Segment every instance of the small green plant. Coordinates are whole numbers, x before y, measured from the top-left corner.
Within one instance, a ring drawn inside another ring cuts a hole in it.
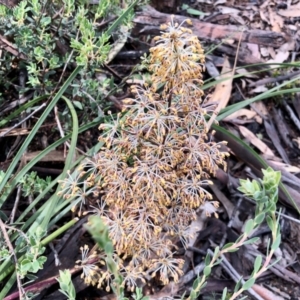
[[[94,216],[89,219],[89,223],[85,226],[90,233],[97,244],[99,248],[103,250],[106,256],[105,259],[105,263],[109,272],[113,277],[112,281],[110,285],[115,295],[120,299],[124,299],[124,294],[123,279],[119,271],[119,264],[115,261],[114,254],[114,249],[113,244],[109,237],[108,227],[107,227],[99,216]],[[97,274],[93,272],[87,275],[88,276],[96,277],[90,281],[97,280]]]
[[[60,270],[59,273],[59,277],[57,278],[57,282],[58,280],[60,286],[60,290],[59,291],[63,294],[70,300],[75,300],[76,298],[76,293],[75,288],[72,282],[70,270],[63,270],[65,271]]]
[[[24,198],[25,197],[29,197],[29,196],[33,197],[34,195],[42,193],[52,181],[52,178],[49,176],[45,178],[47,179],[43,179],[38,176],[37,177],[37,172],[31,172],[30,174],[26,174],[19,182],[21,185]]]
[[[102,117],[101,107],[106,96],[114,86],[113,79],[97,80],[97,74],[102,64],[107,61],[111,48],[110,38],[112,33],[106,31],[103,24],[112,19],[117,15],[121,15],[133,1],[125,1],[122,9],[118,1],[100,1],[96,4],[91,4],[87,1],[78,1],[72,0],[63,2],[42,0],[23,0],[14,8],[10,9],[1,5],[0,16],[0,32],[5,33],[5,38],[12,43],[14,51],[4,51],[0,64],[0,86],[11,93],[11,89],[16,87],[18,94],[33,90],[36,97],[53,93],[68,79],[69,69],[79,65],[86,65],[84,69],[68,88],[67,93],[72,99],[74,105],[85,112],[84,119],[88,118],[89,113],[95,118]],[[114,35],[119,36],[128,35],[131,27],[132,10],[122,22],[122,27],[116,27]],[[18,81],[7,80],[7,76],[15,71],[22,72],[25,82],[24,86],[20,86]],[[4,103],[7,96],[4,91],[0,96],[0,103]]]
[[[16,249],[23,255],[17,266],[18,276],[22,279],[28,276],[32,279],[34,277],[29,273],[36,273],[43,268],[43,265],[47,259],[45,256],[42,256],[46,248],[42,245],[41,240],[46,234],[37,228],[37,231],[26,236],[24,235],[20,235],[16,242]]]
[[[188,300],[195,300],[204,286],[207,278],[211,273],[213,267],[219,263],[225,253],[227,253],[240,250],[239,249],[242,245],[254,243],[258,238],[255,237],[250,239],[251,233],[260,226],[260,224],[266,220],[271,232],[272,236],[264,262],[261,255],[257,256],[254,263],[254,270],[246,282],[241,277],[236,285],[233,294],[228,298],[231,300],[235,299],[242,293],[252,287],[258,277],[270,267],[276,263],[271,261],[274,252],[279,248],[281,240],[279,221],[279,217],[276,217],[276,206],[278,199],[278,188],[281,176],[280,172],[269,169],[263,170],[263,179],[259,181],[255,180],[251,181],[249,179],[245,180],[240,180],[241,185],[238,189],[246,196],[255,200],[256,204],[256,209],[254,218],[247,221],[243,235],[238,238],[236,242],[226,244],[223,248],[216,247],[212,257],[208,254],[205,259],[205,267],[203,271],[203,276],[197,278],[193,284],[193,288],[189,297]],[[225,289],[222,296],[222,300],[227,299],[227,289]]]

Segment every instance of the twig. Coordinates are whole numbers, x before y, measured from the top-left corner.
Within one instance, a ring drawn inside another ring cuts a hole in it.
[[[237,283],[239,281],[242,283],[240,284],[245,284],[245,282],[242,278],[242,277],[233,267],[223,254],[222,253],[221,258],[222,260],[220,264],[226,271],[229,276]],[[260,296],[251,288],[250,288],[245,292],[248,292],[252,296],[258,300],[265,300]],[[208,248],[208,252],[213,258],[213,252],[209,249]]]
[[[62,138],[66,136],[65,135],[59,119],[58,113],[58,109],[56,105],[54,108],[55,118],[60,134]],[[85,152],[80,149],[76,147],[76,150],[86,157],[89,157]],[[65,145],[69,148],[70,148],[70,144],[67,141],[63,144]],[[64,149],[64,157],[66,157],[66,146]]]
[[[298,129],[300,130],[300,122],[299,120],[292,109],[286,102],[287,101],[283,101],[283,105],[290,117]]]
[[[25,103],[26,102],[30,99],[32,98],[33,94],[34,93],[30,93],[29,95],[22,97],[17,100],[11,102],[3,109],[1,109],[0,114],[0,116],[16,107],[17,106],[18,106]]]
[[[44,102],[43,104],[22,120],[18,123],[11,127],[6,131],[0,134],[0,137],[3,137],[17,127],[22,124],[33,116],[33,115],[47,105]]]
[[[10,224],[14,223],[15,214],[18,206],[21,195],[21,186],[18,186],[16,198],[14,202],[14,206],[13,207],[10,218]]]
[[[54,246],[52,242],[50,244],[49,242],[49,247],[50,247],[53,253],[55,261],[55,265],[56,267],[61,265],[61,263],[58,256],[58,253]]]
[[[228,223],[227,227],[230,228],[231,228],[234,218],[235,220],[236,214],[240,206],[242,201],[242,197],[239,197],[239,199],[233,210],[232,215],[229,222]],[[220,246],[221,249],[224,245],[227,238],[227,233],[225,233],[221,241],[219,246]]]
[[[189,282],[194,279],[196,275],[197,275],[204,270],[205,266],[205,264],[206,263],[202,262],[201,263],[196,266],[195,266],[193,270],[191,270],[184,275],[180,280],[180,284],[184,285],[185,284]],[[194,247],[192,247],[188,249],[194,251]]]
[[[223,254],[220,255],[221,259],[222,259],[220,263],[223,268],[225,269],[228,274],[236,283],[240,280],[243,285],[245,282],[242,278],[242,277],[232,266]],[[185,276],[184,275],[180,281],[180,284],[185,284],[192,280],[195,276],[202,272],[205,267],[205,262],[201,263],[195,267],[195,271],[193,270],[189,271]],[[247,290],[250,294],[258,300],[264,300],[251,288]],[[190,247],[189,250],[199,253],[203,256],[203,252],[201,250],[194,247]],[[212,250],[208,249],[208,252],[211,257],[215,256]]]
[[[54,111],[55,115],[55,119],[57,124],[58,129],[60,133],[61,138],[65,137],[65,135],[60,122],[58,114],[58,109],[56,105],[55,104]],[[70,148],[70,144],[66,141],[64,144],[64,159],[66,156],[66,145],[69,149]]]
[[[16,270],[17,270],[18,262],[18,260],[13,247],[11,243],[8,235],[6,230],[6,226],[0,218],[0,227],[7,245],[12,256],[14,261]],[[21,280],[18,274],[18,272],[16,272],[16,276],[19,293],[19,299],[22,299],[22,297],[24,294],[24,289],[23,291]]]
[[[249,85],[248,87],[255,87],[272,83],[277,83],[281,81],[292,79],[292,78],[297,76],[300,75],[300,70],[298,70],[298,71],[284,75],[279,76],[275,77],[270,77],[263,79],[257,81],[250,84]]]
[[[271,110],[274,122],[285,145],[290,148],[293,148],[293,145],[291,140],[289,137],[290,134],[281,109],[280,108],[276,109],[273,106]]]

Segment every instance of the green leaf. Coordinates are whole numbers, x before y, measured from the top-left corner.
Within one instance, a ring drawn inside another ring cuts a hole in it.
[[[255,260],[254,265],[254,273],[257,273],[261,266],[262,262],[262,256],[260,255],[258,255]]]
[[[273,231],[275,227],[273,227],[277,225],[275,224],[274,223],[274,222],[272,218],[268,215],[267,214],[266,219],[267,223],[271,231]]]
[[[118,26],[122,24],[123,21],[129,14],[138,2],[138,0],[134,0],[131,5],[129,5],[127,9],[123,12],[123,14],[119,16],[111,26],[106,30],[106,34],[108,35],[112,34],[112,33]]]
[[[197,276],[198,277],[194,280],[192,288],[193,290],[197,289],[198,286],[200,282],[200,278],[198,274]]]
[[[273,241],[271,248],[271,250],[275,251],[276,250],[279,248],[281,241],[281,234],[280,234],[276,237],[275,241]]]
[[[243,285],[243,290],[247,290],[251,288],[254,284],[255,282],[255,278],[251,278],[247,280]]]
[[[183,4],[181,8],[183,9],[181,10],[186,10],[186,12],[192,15],[199,16],[205,15],[205,13],[190,7],[189,5],[185,4]]]
[[[83,107],[81,102],[77,101],[72,101],[75,107],[76,107],[81,110],[83,110]]]
[[[245,228],[244,230],[245,234],[250,235],[251,231],[253,230],[255,225],[253,219],[249,219],[246,223]]]
[[[227,287],[226,287],[223,289],[222,296],[221,300],[226,300],[227,292]]]
[[[198,10],[192,8],[188,8],[186,11],[188,12],[186,13],[197,16],[201,16],[205,15],[205,13]]]
[[[206,257],[205,258],[205,264],[206,266],[210,264],[211,260],[211,258],[209,254],[207,253]]]
[[[261,224],[265,219],[265,213],[263,212],[259,214],[255,217],[254,222],[257,224]]]
[[[234,293],[235,293],[241,288],[242,282],[241,284],[242,278],[240,278],[237,282],[234,289]]]
[[[198,293],[196,291],[192,290],[190,293],[190,299],[193,300],[197,299],[198,297]]]
[[[213,258],[216,258],[218,255],[220,251],[219,245],[218,247],[217,245],[214,251]]]
[[[104,250],[106,254],[110,254],[110,256],[113,252],[113,246],[112,242],[109,237],[108,228],[104,223],[102,220],[100,216],[91,216],[87,225],[85,225],[86,228],[93,238],[97,243],[100,248]]]
[[[252,244],[256,243],[260,238],[258,237],[255,237],[251,238],[243,242],[243,245]]]
[[[239,248],[235,247],[229,250],[227,249],[233,246],[234,245],[236,244],[234,243],[230,242],[232,243],[228,243],[223,246],[222,251],[226,250],[226,252],[231,252],[229,253],[235,252],[239,250]]]
[[[211,267],[210,266],[206,266],[203,271],[204,276],[208,277],[210,275],[211,271]]]

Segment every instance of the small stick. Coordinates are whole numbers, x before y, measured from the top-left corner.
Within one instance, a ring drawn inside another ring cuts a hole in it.
[[[298,129],[300,130],[300,122],[298,118],[295,114],[291,107],[285,102],[287,101],[283,101],[283,105],[290,117]]]
[[[47,105],[44,102],[43,104],[22,120],[18,123],[11,127],[6,131],[0,134],[0,137],[3,137],[17,127],[22,124],[33,116],[33,115]]]
[[[6,226],[0,218],[0,227],[7,245],[13,258],[15,265],[15,269],[17,270],[18,260],[13,247],[11,243],[8,235],[6,230]],[[22,299],[22,297],[24,294],[24,289],[23,291],[21,280],[19,276],[17,271],[16,272],[16,276],[19,293],[19,299]]]
[[[250,84],[249,83],[249,87],[255,87],[272,83],[276,83],[282,81],[292,79],[297,76],[300,75],[300,70],[298,70],[298,71],[284,75],[279,76],[275,77],[270,77],[259,80]]]
[[[11,213],[10,220],[10,224],[14,223],[15,214],[18,206],[21,195],[21,186],[18,186],[16,198],[16,200],[15,200],[13,209]]]

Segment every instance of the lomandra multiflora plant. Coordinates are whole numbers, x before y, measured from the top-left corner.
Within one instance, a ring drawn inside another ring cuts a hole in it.
[[[187,229],[191,221],[196,218],[197,211],[201,206],[209,215],[216,212],[217,202],[211,201],[212,197],[207,188],[212,182],[208,179],[214,175],[219,166],[226,166],[224,159],[228,154],[220,150],[222,143],[215,143],[208,135],[208,129],[206,121],[208,114],[202,106],[203,91],[201,89],[205,58],[203,49],[198,39],[189,29],[172,22],[160,28],[165,31],[161,36],[155,38],[156,46],[151,48],[148,68],[151,74],[151,84],[143,86],[133,86],[132,91],[135,97],[124,100],[124,108],[110,124],[104,124],[100,126],[101,135],[99,139],[104,143],[104,148],[96,156],[94,160],[89,160],[82,168],[88,168],[90,173],[85,180],[85,186],[91,186],[96,191],[100,193],[101,203],[98,210],[109,230],[109,235],[113,242],[116,253],[115,258],[119,265],[125,284],[129,287],[134,287],[137,279],[155,277],[165,285],[171,280],[177,281],[182,273],[183,260],[177,257],[175,244],[180,241],[185,247],[189,237]],[[103,271],[98,284],[110,278],[108,272]],[[78,186],[73,193],[78,193]]]

